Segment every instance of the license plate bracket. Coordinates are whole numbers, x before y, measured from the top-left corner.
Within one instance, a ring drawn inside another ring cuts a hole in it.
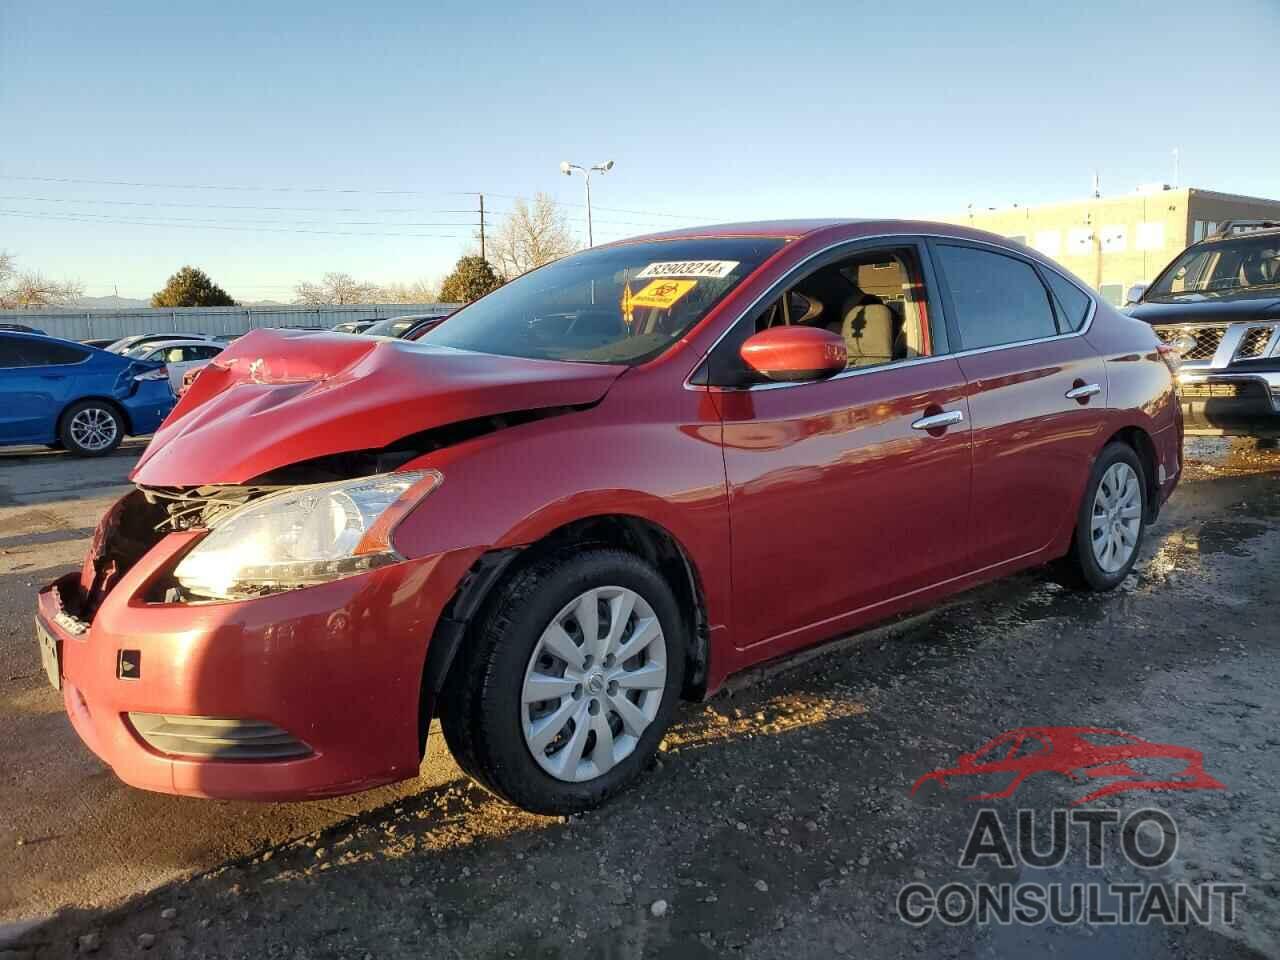
[[[55,690],[62,690],[60,657],[61,651],[59,642],[37,618],[36,625],[36,635],[41,655],[42,666],[51,684]]]

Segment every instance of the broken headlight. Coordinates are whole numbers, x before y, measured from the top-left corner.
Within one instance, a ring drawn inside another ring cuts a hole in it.
[[[439,472],[428,470],[390,473],[334,483],[295,487],[263,497],[215,518],[210,524],[210,533],[178,564],[173,576],[188,594],[214,599],[242,599],[340,579],[401,559],[390,544],[391,529],[420,499],[430,493],[444,479]]]

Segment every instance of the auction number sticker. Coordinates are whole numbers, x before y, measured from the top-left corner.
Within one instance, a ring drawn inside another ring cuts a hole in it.
[[[739,265],[738,261],[703,260],[695,261],[656,262],[650,264],[637,274],[637,278],[676,277],[717,278],[725,278]]]
[[[632,309],[645,307],[663,309],[668,309],[696,287],[698,280],[670,280],[660,279],[652,281],[637,292],[630,298],[629,305]]]

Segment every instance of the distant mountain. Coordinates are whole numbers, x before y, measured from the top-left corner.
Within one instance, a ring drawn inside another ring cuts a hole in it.
[[[291,305],[284,302],[266,299],[268,300],[241,301],[240,305],[248,307],[286,306]]]
[[[88,309],[121,309],[144,308],[150,306],[150,301],[116,296],[104,296],[100,297],[81,297],[76,306]]]

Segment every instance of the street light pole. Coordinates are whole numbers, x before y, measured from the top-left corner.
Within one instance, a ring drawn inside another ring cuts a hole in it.
[[[560,171],[567,176],[571,176],[575,170],[583,174],[585,187],[588,235],[588,247],[593,246],[593,231],[591,201],[590,176],[592,172],[597,172],[602,175],[612,169],[615,161],[610,160],[588,168],[564,160],[560,165]]]

